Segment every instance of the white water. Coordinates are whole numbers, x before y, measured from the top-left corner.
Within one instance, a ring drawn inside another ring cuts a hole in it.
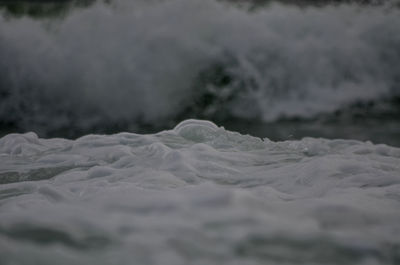
[[[46,131],[75,126],[82,129],[121,122],[131,123],[134,130],[137,119],[150,124],[167,124],[205,93],[212,93],[217,101],[192,115],[204,114],[210,119],[222,115],[271,121],[283,116],[310,117],[320,113],[331,112],[354,102],[373,101],[399,94],[400,26],[400,9],[394,8],[350,5],[301,8],[276,4],[251,12],[218,1],[171,0],[167,1],[113,1],[113,5],[97,4],[89,8],[71,11],[63,18],[40,21],[29,18],[8,18],[0,13],[0,120],[15,123],[24,130],[34,130],[46,136]],[[217,63],[232,80],[223,89],[199,80],[201,73],[212,72]]]
[[[348,140],[330,140],[307,138],[300,141],[273,142],[224,130],[207,121],[186,120],[172,130],[150,135],[123,133],[112,135],[88,135],[73,141],[62,139],[40,139],[33,133],[8,135],[0,139],[0,264],[157,264],[164,265],[213,264],[398,264],[400,257],[400,148]]]

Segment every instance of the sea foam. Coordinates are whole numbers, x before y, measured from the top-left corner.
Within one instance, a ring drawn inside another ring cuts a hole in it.
[[[34,133],[10,134],[0,139],[0,255],[2,264],[164,264],[399,264],[400,258],[400,148],[350,140],[332,140],[308,138],[297,141],[275,142],[229,131],[208,121],[186,120],[172,130],[146,135],[123,133],[111,135],[88,135],[75,140],[38,138]]]

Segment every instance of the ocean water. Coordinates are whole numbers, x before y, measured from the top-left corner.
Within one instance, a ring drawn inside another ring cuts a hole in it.
[[[2,264],[161,264],[165,265],[206,264],[400,264],[400,148],[350,140],[331,140],[308,138],[298,141],[275,142],[229,131],[208,121],[186,120],[171,130],[145,135],[126,133],[110,135],[88,135],[75,140],[38,138],[34,133],[8,135],[0,139],[0,255]]]
[[[399,265],[400,259],[400,1],[299,1],[135,0],[112,0],[108,1],[26,3],[12,4],[0,1],[0,265],[52,265],[56,264],[153,265],[328,265]]]

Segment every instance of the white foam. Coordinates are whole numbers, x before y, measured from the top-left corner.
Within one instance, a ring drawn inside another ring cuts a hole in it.
[[[52,139],[41,139],[32,134],[10,134],[0,139],[0,254],[4,264],[31,264],[33,259],[41,264],[124,264],[133,260],[137,264],[270,264],[396,264],[398,257],[400,218],[400,148],[348,140],[331,140],[307,138],[300,141],[273,142],[227,131],[208,121],[186,120],[172,130],[150,135],[123,133],[112,135],[89,135],[76,140]]]

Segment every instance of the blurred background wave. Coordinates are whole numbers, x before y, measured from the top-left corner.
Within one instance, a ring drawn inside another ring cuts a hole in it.
[[[101,1],[38,1],[0,1],[0,133],[34,131],[43,137],[60,137],[75,138],[88,133],[111,133],[123,131],[149,133],[171,128],[181,120],[189,118],[208,119],[228,129],[276,140],[297,139],[306,136],[334,138],[350,138],[400,146],[400,1],[268,1],[166,0],[138,1],[119,0]]]

